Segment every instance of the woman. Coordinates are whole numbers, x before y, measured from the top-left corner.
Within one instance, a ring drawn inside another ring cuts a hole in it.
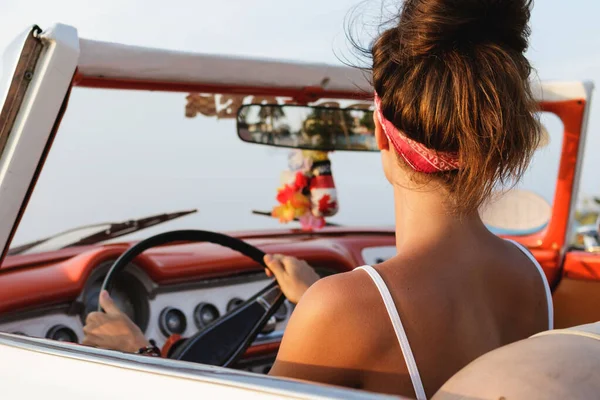
[[[479,218],[478,208],[486,201],[497,184],[519,179],[539,141],[539,126],[534,114],[536,107],[528,82],[531,66],[524,56],[529,32],[531,0],[409,0],[404,3],[397,25],[384,32],[372,47],[376,136],[386,177],[394,188],[397,256],[381,264],[319,280],[307,263],[280,255],[272,255],[264,259],[290,301],[299,302],[290,320],[271,374],[395,394],[425,398],[434,394],[453,374],[484,353],[552,327],[552,306],[549,288],[539,265],[527,251],[490,233]],[[85,330],[86,344],[134,352],[148,343],[139,330],[103,294],[103,306],[107,314],[91,313]]]

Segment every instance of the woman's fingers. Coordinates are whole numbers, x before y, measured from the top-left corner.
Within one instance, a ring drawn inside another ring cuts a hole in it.
[[[103,313],[99,312],[91,312],[87,315],[85,323],[87,325],[86,326],[94,324],[101,320]]]
[[[278,276],[285,272],[285,268],[282,260],[283,256],[276,254],[274,255],[267,255],[264,257],[264,261],[269,270],[273,275]],[[266,274],[269,275],[269,273]]]
[[[96,339],[91,336],[87,335],[83,338],[83,339],[81,343],[82,345],[92,347],[96,347]]]
[[[104,311],[108,314],[121,314],[121,311],[116,305],[106,290],[103,290],[100,295],[99,300],[100,305]]]

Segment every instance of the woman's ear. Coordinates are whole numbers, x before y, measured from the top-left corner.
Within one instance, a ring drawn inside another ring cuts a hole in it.
[[[389,142],[382,125],[378,117],[378,113],[374,111],[373,116],[375,128],[375,136],[378,147],[380,151],[388,150],[390,149]]]

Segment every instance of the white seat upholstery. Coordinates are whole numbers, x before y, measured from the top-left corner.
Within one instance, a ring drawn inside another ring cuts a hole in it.
[[[470,399],[490,399],[497,400],[503,398],[512,400],[563,399],[600,399],[600,322],[563,330],[548,331],[525,340],[495,350],[475,360],[456,374],[439,390],[433,399]]]

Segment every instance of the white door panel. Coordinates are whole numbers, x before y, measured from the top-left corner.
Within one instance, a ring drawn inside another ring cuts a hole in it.
[[[398,398],[353,390],[277,378],[216,367],[166,359],[140,356],[39,339],[0,334],[0,382],[3,399],[43,399],[47,400],[112,399],[144,400],[237,398],[250,399],[379,399]]]

